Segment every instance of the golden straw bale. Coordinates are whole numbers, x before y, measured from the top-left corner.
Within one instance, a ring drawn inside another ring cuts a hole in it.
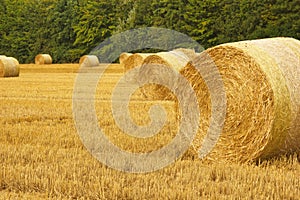
[[[98,57],[94,55],[85,55],[81,57],[79,62],[79,66],[82,67],[96,67],[100,65]]]
[[[0,59],[6,58],[6,56],[4,55],[0,55]]]
[[[52,64],[52,57],[48,54],[38,54],[35,58],[35,64],[40,65],[48,64]]]
[[[282,39],[285,39],[281,41],[283,42],[282,43],[287,47],[292,50],[294,54],[296,54],[299,58],[300,56],[300,41],[296,39],[292,38],[286,38],[288,37]]]
[[[292,153],[296,151],[300,152],[300,41],[292,38],[272,38],[267,40],[260,40],[252,41],[255,45],[266,52],[271,53],[285,79],[285,83],[288,88],[289,95],[291,100],[291,123],[288,134],[285,141],[279,149],[284,153]]]
[[[19,76],[20,68],[18,62],[15,58],[10,57],[0,58],[0,77],[17,77]]]
[[[120,54],[119,58],[119,62],[121,65],[125,63],[124,62],[128,57],[132,55],[132,53],[130,53],[124,52]]]
[[[180,51],[171,51],[169,52],[161,52],[154,55],[148,56],[144,61],[139,73],[139,79],[145,78],[155,80],[162,83],[173,79],[177,79],[177,77],[168,77],[163,73],[164,67],[171,68],[178,72],[191,60],[184,52]],[[154,84],[149,84],[141,88],[141,92],[143,96],[149,99],[156,100],[176,100],[176,98],[171,91],[172,88],[168,88],[162,85]],[[160,68],[153,69],[152,65],[158,65]],[[176,84],[172,87],[176,89]]]
[[[151,53],[136,53],[131,55],[123,62],[124,66],[124,72],[130,71],[129,70],[137,67],[141,67],[144,60],[145,59],[149,56],[154,55]]]
[[[181,52],[185,54],[189,59],[192,59],[196,57],[196,53],[194,49],[180,48],[176,48],[178,49],[174,49],[173,52]]]
[[[13,60],[15,64],[15,65],[19,66],[19,62],[16,58],[12,57],[8,57],[8,58]]]
[[[210,93],[202,77],[195,68],[195,66],[208,65],[215,65],[218,69],[224,84],[227,102],[225,123],[219,139],[215,147],[206,158],[210,160],[225,160],[239,162],[244,162],[267,158],[284,153],[290,153],[299,148],[299,103],[300,97],[299,86],[300,78],[299,73],[300,69],[299,60],[299,56],[286,46],[285,48],[286,39],[282,38],[273,38],[224,44],[209,49],[197,56],[197,59],[190,62],[179,72],[188,79],[196,93],[201,115],[199,130],[193,143],[193,147],[197,156],[200,149],[211,122],[211,104]],[[214,63],[208,63],[207,53]],[[213,75],[210,81],[214,81]]]

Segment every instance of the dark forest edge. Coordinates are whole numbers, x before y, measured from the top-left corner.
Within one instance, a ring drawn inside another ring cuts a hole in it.
[[[78,62],[80,56],[88,53],[100,43],[112,35],[135,28],[148,27],[157,27],[166,28],[178,31],[191,37],[206,48],[214,46],[222,43],[253,39],[284,36],[300,39],[300,7],[299,0],[202,0],[100,0],[0,0],[0,54],[16,57],[22,63],[32,63],[36,55],[40,53],[47,53],[51,54],[55,63],[65,63]]]

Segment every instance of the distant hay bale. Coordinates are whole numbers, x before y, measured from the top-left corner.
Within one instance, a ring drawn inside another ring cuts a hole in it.
[[[136,53],[131,55],[123,62],[124,64],[124,70],[125,72],[129,71],[129,70],[137,67],[141,67],[143,63],[144,59],[145,59],[149,56],[154,55],[151,53]]]
[[[52,64],[52,57],[48,54],[38,54],[35,58],[35,64],[40,65],[48,64]]]
[[[18,62],[15,58],[9,57],[2,57],[0,60],[0,77],[17,77],[19,76],[20,68]]]
[[[196,57],[197,55],[194,49],[181,48],[178,48],[173,50],[175,52],[181,52],[185,54],[189,59],[192,59]]]
[[[79,62],[79,66],[82,67],[96,67],[100,65],[98,57],[94,55],[85,55],[81,57]]]
[[[168,67],[174,68],[177,72],[178,71],[181,69],[191,60],[184,52],[180,51],[172,51],[168,52],[161,52],[154,55],[152,55],[148,57],[144,60],[143,65],[152,64],[159,64],[164,65]]]
[[[178,72],[192,59],[182,51],[173,50],[175,51],[156,53],[158,54],[148,56],[144,61],[139,73],[139,79],[146,78],[150,78],[157,81],[165,84],[168,80],[177,79],[177,77],[166,77],[164,73],[161,73],[164,71],[164,67],[171,68]],[[176,98],[170,90],[172,88],[168,88],[164,86],[156,84],[153,84],[142,87],[142,93],[146,98],[154,100],[175,100]],[[156,69],[152,68],[151,65],[157,65],[160,67]],[[173,85],[173,89],[176,88],[176,85]]]
[[[6,56],[4,55],[0,55],[0,59],[6,58]]]
[[[120,54],[119,58],[119,62],[121,65],[125,63],[124,62],[128,57],[132,55],[132,53],[122,52],[124,53]]]
[[[282,154],[287,154],[299,151],[300,147],[300,56],[299,52],[300,42],[296,40],[288,38],[272,38],[270,39],[265,39],[224,44],[209,49],[197,56],[197,58],[188,64],[180,72],[188,79],[196,93],[200,111],[200,122],[199,129],[193,144],[197,156],[200,149],[204,138],[213,119],[211,119],[211,96],[205,81],[194,67],[204,65],[209,66],[216,65],[223,79],[227,100],[226,117],[224,126],[218,142],[214,148],[206,158],[210,160],[225,160],[239,162],[244,162],[268,158]],[[212,61],[207,58],[208,54]],[[211,81],[214,81],[213,75]]]
[[[19,62],[16,58],[12,57],[9,57],[7,58],[12,59],[15,64],[15,65],[19,66]]]

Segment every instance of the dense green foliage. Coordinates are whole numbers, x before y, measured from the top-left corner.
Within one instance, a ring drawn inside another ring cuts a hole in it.
[[[17,57],[21,63],[33,62],[35,55],[39,53],[49,53],[53,56],[54,62],[77,62],[80,56],[89,52],[98,44],[112,35],[127,30],[140,27],[161,27],[175,30],[186,34],[197,41],[206,48],[225,42],[279,36],[287,36],[300,39],[300,7],[299,0],[198,0],[71,0],[0,0],[0,54]]]

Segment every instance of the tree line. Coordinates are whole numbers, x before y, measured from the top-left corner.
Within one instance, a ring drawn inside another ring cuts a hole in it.
[[[22,63],[29,63],[34,61],[35,54],[48,53],[52,55],[53,61],[58,63],[77,62],[80,56],[88,53],[101,42],[113,35],[131,29],[145,27],[160,27],[175,30],[188,35],[206,48],[214,46],[221,43],[260,38],[283,36],[300,39],[300,7],[299,0],[173,0],[0,0],[0,55],[14,56]]]

